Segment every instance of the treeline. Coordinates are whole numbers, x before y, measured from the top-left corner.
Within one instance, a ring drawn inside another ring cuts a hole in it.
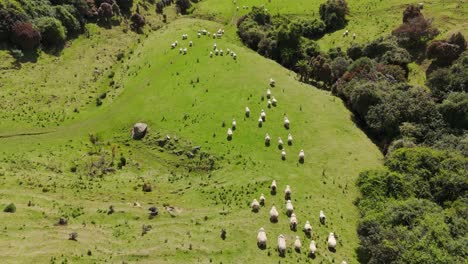
[[[26,51],[34,50],[41,47],[46,48],[50,48],[59,47],[64,44],[67,39],[74,37],[85,32],[85,24],[88,22],[96,22],[108,27],[113,24],[119,24],[122,16],[129,17],[131,21],[131,29],[138,31],[145,23],[144,18],[137,12],[131,15],[133,0],[0,0],[0,42],[8,45],[19,50]]]
[[[468,234],[468,159],[457,153],[417,147],[399,149],[388,156],[385,163],[385,169],[362,172],[357,183],[363,196],[357,203],[362,215],[358,230],[361,245],[358,249],[358,256],[361,263],[430,263],[439,264],[452,263],[465,263],[468,256],[467,238]]]
[[[301,81],[331,90],[334,94],[342,98],[355,115],[357,121],[378,143],[385,153],[396,148],[421,144],[438,148],[457,150],[468,156],[468,137],[465,132],[468,127],[468,59],[466,51],[466,41],[463,35],[458,33],[445,40],[430,41],[438,35],[438,30],[432,25],[431,20],[424,17],[419,7],[410,6],[404,11],[402,24],[389,35],[363,45],[354,44],[346,51],[336,47],[324,53],[311,38],[318,38],[326,31],[335,29],[330,27],[327,21],[334,21],[334,25],[344,26],[346,22],[345,16],[349,11],[345,1],[337,1],[329,0],[320,7],[321,20],[313,19],[290,19],[283,16],[272,16],[262,8],[254,7],[249,14],[238,20],[238,33],[245,44],[262,55],[275,60],[284,66],[297,72]],[[413,86],[408,83],[409,63],[426,58],[433,59],[432,65],[427,72],[427,85],[431,91],[421,87]]]

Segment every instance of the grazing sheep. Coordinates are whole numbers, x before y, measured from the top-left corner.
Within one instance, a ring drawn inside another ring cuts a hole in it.
[[[179,50],[179,54],[182,54],[183,53],[183,49],[181,47]]]
[[[291,214],[290,223],[290,228],[292,231],[296,231],[297,229],[297,225],[298,223],[296,215],[293,213]]]
[[[239,6],[237,6],[236,8],[237,12],[239,10]]]
[[[291,134],[289,132],[288,137],[288,145],[290,145],[291,146],[293,142],[293,138]]]
[[[228,140],[231,140],[232,138],[233,133],[231,129],[232,128],[228,128],[227,134],[228,138]]]
[[[190,41],[189,43],[189,47],[192,47],[193,45],[193,41]]]
[[[258,120],[258,126],[261,127],[262,127],[263,123],[263,120],[261,116],[260,116]]]
[[[289,120],[285,115],[284,120],[284,127],[287,129],[291,128],[290,127],[290,121]]]
[[[267,89],[266,95],[268,99],[271,97],[271,93],[270,89]]]
[[[265,205],[265,199],[266,201],[264,194],[262,193],[259,199],[260,201],[260,205],[263,206]]]
[[[277,187],[276,180],[273,180],[270,189],[271,187],[271,192],[273,195],[276,194]]]
[[[223,50],[220,50],[220,56],[223,56]]]
[[[299,162],[303,163],[304,161],[305,156],[304,152],[305,151],[301,149],[300,153],[299,154]]]
[[[296,252],[300,253],[302,245],[299,236],[296,236],[296,239],[294,244],[295,250]]]
[[[270,143],[271,138],[270,137],[268,133],[266,133],[265,138],[265,145],[267,145],[267,147]]]
[[[264,110],[262,108],[261,112],[261,115],[260,116],[263,122],[267,121],[266,120],[266,114]]]
[[[197,36],[199,39],[201,37],[201,33],[198,33]]]
[[[275,206],[272,206],[271,210],[270,211],[270,220],[272,223],[276,223],[278,220],[279,213],[278,212]]]
[[[237,126],[236,120],[233,118],[232,125],[232,130],[236,130]]]
[[[215,55],[218,56],[219,52],[219,50],[217,49],[215,49]]]
[[[213,57],[213,52],[210,51],[210,57]]]
[[[173,50],[176,46],[176,44],[174,43],[173,44],[172,42],[171,47]]]
[[[267,103],[267,107],[270,108],[271,108],[272,103],[270,99],[268,99]]]
[[[328,245],[329,249],[335,249],[337,243],[335,238],[334,233],[330,233],[328,237]]]
[[[342,264],[347,264],[347,262],[343,260],[341,263]]]
[[[185,40],[189,37],[188,36],[187,34],[183,34],[182,37],[183,40]]]
[[[213,47],[215,47],[212,49],[217,50],[217,44],[215,42]]]
[[[282,160],[286,160],[286,151],[283,149],[281,153]]]
[[[284,256],[286,252],[286,241],[284,235],[280,234],[278,237],[278,251],[280,256]]]
[[[291,200],[291,190],[289,185],[286,185],[285,192],[285,199],[287,200]]]
[[[319,215],[320,222],[321,224],[325,224],[326,217],[323,211],[321,209]]]
[[[270,79],[270,86],[273,87],[275,86],[275,80],[271,78]]]
[[[309,221],[306,221],[306,225],[305,223],[304,228],[303,230],[307,236],[310,236],[312,231],[312,227]]]
[[[283,142],[280,136],[278,139],[278,145],[279,149],[282,149],[283,147]]]
[[[260,204],[259,203],[255,198],[251,204],[252,213],[253,212],[258,212],[260,208]]]
[[[418,5],[419,9],[423,9],[424,8],[424,4],[422,2],[418,3]]]
[[[258,233],[257,238],[257,244],[260,249],[264,249],[266,248],[267,238],[266,233],[263,227],[261,227]]]
[[[356,39],[356,33],[353,33],[353,39]]]
[[[232,55],[234,60],[238,59],[237,58],[237,56],[235,52],[233,55]]]
[[[249,107],[246,107],[245,110],[245,116],[248,117],[250,116],[250,111]]]
[[[272,104],[273,106],[277,106],[277,100],[273,95],[272,100]]]
[[[287,200],[286,207],[286,214],[289,216],[291,216],[294,210],[294,208],[292,204],[291,200]]]
[[[186,55],[187,53],[187,48],[184,48],[183,50],[183,54]]]
[[[177,40],[173,43],[177,46],[178,45],[178,41]]]
[[[213,39],[216,39],[217,35],[218,34],[213,33],[212,37],[213,35]]]
[[[228,47],[226,50],[226,54],[229,55],[230,53],[230,49]]]
[[[309,254],[312,256],[314,256],[317,250],[316,243],[313,239],[310,243],[309,250]]]
[[[233,55],[235,54],[232,50],[230,54],[231,56],[235,56]]]

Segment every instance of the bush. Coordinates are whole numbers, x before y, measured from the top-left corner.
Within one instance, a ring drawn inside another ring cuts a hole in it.
[[[3,211],[7,213],[14,213],[16,212],[16,208],[15,204],[11,203],[5,207]]]
[[[320,5],[319,13],[322,20],[325,24],[328,31],[332,30],[336,30],[342,28],[347,24],[346,15],[349,14],[349,9],[346,0],[327,0],[327,2]]]
[[[435,59],[437,63],[444,65],[448,65],[452,63],[453,61],[457,59],[461,52],[461,50],[459,46],[454,44],[451,44],[445,41],[439,40],[431,42],[428,46],[426,53],[428,58],[431,59]]]
[[[113,16],[114,14],[113,9],[111,4],[104,2],[102,2],[98,10],[98,14],[100,18],[101,19],[105,22],[108,23]]]
[[[126,12],[130,12],[131,9],[133,5],[133,0],[116,0],[116,2],[122,11]]]
[[[66,7],[62,6],[55,6],[55,15],[54,17],[58,19],[66,29],[68,34],[75,34],[81,32],[82,28],[80,23],[76,17],[72,15]],[[68,8],[75,8],[72,6],[68,6]]]
[[[451,35],[448,40],[449,43],[454,44],[460,47],[460,50],[463,51],[467,48],[467,43],[462,33],[458,32],[456,33]]]
[[[39,31],[33,27],[34,26],[30,23],[18,22],[20,23],[15,24],[12,30],[12,35],[11,39],[13,43],[17,44],[21,49],[26,50],[32,50],[38,47],[40,43],[41,39],[41,35]]]
[[[398,42],[404,47],[410,49],[419,47],[425,45],[426,42],[432,39],[439,34],[438,29],[433,26],[431,21],[426,19],[422,16],[418,16],[406,22],[401,25],[396,29],[392,31],[392,34],[398,38]]]
[[[185,13],[186,15],[188,10],[191,6],[190,0],[177,0],[175,1],[176,7],[178,12],[185,15]]]
[[[142,187],[142,191],[145,192],[151,192],[152,190],[152,185],[148,183],[144,183]]]
[[[46,45],[51,46],[60,45],[64,43],[66,39],[66,31],[64,27],[59,20],[51,17],[42,17],[37,20],[37,25],[41,34],[42,38],[42,42]]]
[[[139,32],[144,25],[145,25],[145,21],[144,17],[137,13],[134,13],[131,17],[131,19],[130,19],[132,23],[131,26],[132,30]]]
[[[5,8],[6,9],[0,8],[0,41],[4,40],[8,40],[11,36],[12,30],[13,32],[13,27],[18,23],[27,21],[27,16],[23,13],[21,13],[13,9]]]
[[[364,52],[363,51],[363,47],[355,43],[352,43],[350,47],[348,48],[347,53],[348,57],[352,59],[352,60],[356,60],[362,57]]]
[[[420,10],[417,6],[413,5],[408,5],[410,6],[407,6],[403,13],[403,23],[407,23],[412,19],[423,16]]]
[[[449,68],[439,68],[428,75],[426,83],[430,89],[434,98],[439,102],[443,101],[447,97],[449,93],[454,92],[468,92],[468,61],[465,56],[464,56],[457,61]]]
[[[468,129],[468,93],[464,92],[463,93],[457,92],[453,92],[455,93],[450,93],[446,100],[444,100],[442,104],[438,106],[439,111],[440,111],[444,118],[452,127],[460,129]]]
[[[316,19],[312,19],[306,20],[305,19],[300,21],[300,23],[302,27],[302,35],[307,38],[313,39],[318,38],[324,35],[325,34],[326,26],[324,22],[320,20]]]

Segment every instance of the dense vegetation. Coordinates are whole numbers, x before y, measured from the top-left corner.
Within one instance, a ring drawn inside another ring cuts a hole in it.
[[[424,148],[398,149],[390,155],[385,162],[386,168],[381,170],[366,171],[361,173],[358,184],[364,197],[358,201],[358,205],[363,217],[358,229],[358,234],[362,243],[359,252],[360,261],[366,263],[464,263],[468,255],[468,251],[466,246],[468,231],[468,176],[467,172],[468,164],[468,159],[458,154]]]

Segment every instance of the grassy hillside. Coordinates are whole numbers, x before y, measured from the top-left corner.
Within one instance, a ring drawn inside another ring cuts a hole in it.
[[[337,262],[346,259],[350,264],[355,260],[357,211],[353,203],[358,194],[353,182],[360,170],[379,166],[381,157],[379,151],[353,123],[349,113],[339,100],[323,92],[297,82],[293,73],[241,46],[230,28],[221,41],[206,37],[196,38],[196,30],[203,28],[214,31],[222,25],[191,19],[179,19],[145,39],[134,51],[122,82],[123,92],[111,103],[80,113],[74,121],[68,121],[49,134],[2,138],[1,204],[15,203],[18,209],[16,214],[2,214],[1,254],[7,262],[50,261],[53,256],[57,262],[67,259],[72,262],[105,261],[134,261],[166,263],[220,263],[256,262],[261,263],[306,261],[306,254],[289,252],[283,261],[275,253],[277,235],[284,233],[290,247],[298,234],[306,247],[310,240],[304,240],[303,232],[290,232],[284,210],[284,199],[281,194],[287,184],[291,185],[296,212],[301,228],[308,219],[314,228],[313,237],[320,247],[316,261]],[[122,171],[97,177],[89,176],[93,164],[103,160],[109,163],[112,151],[117,158],[123,155],[129,161]],[[173,153],[196,145],[215,159],[216,170],[192,171],[208,161],[199,153],[194,160]],[[265,147],[263,141],[265,133],[270,133],[274,144],[278,136],[286,139],[288,131],[296,138],[292,147],[286,146],[287,160],[282,162],[276,144]],[[137,121],[147,122],[151,128],[148,137],[140,142],[128,140],[128,129]],[[261,97],[267,91],[269,78],[274,78],[278,85],[271,89],[278,102],[278,107],[268,109]],[[267,230],[269,245],[265,252],[256,248],[256,233],[262,225]],[[262,192],[267,196],[266,206],[257,215],[250,212],[249,205],[253,198],[258,198]],[[177,39],[182,47],[188,47],[187,42],[180,39],[185,32],[195,44],[184,56],[169,47]],[[215,41],[219,48],[234,50],[238,56],[237,62],[228,56],[208,57]],[[332,231],[339,235],[337,253],[330,253],[325,247],[326,235]],[[172,141],[174,151],[158,146],[156,140],[166,134],[177,135],[179,142]],[[223,120],[228,126],[234,117],[239,125],[231,142],[226,141],[226,127],[222,127]],[[279,224],[270,224],[267,212],[274,203],[281,213]],[[268,186],[274,178],[278,181],[280,193],[273,197],[268,194]],[[160,209],[160,215],[150,221],[146,210],[152,203]],[[257,119],[262,107],[267,113],[267,121],[262,128],[257,128]],[[326,227],[319,224],[318,213],[322,208],[330,219]],[[69,226],[53,226],[61,215],[69,215]],[[102,143],[94,145],[88,142],[88,133],[98,133]],[[282,128],[283,113],[292,121],[290,131]],[[306,163],[297,163],[297,154],[301,148],[306,152]],[[143,193],[140,186],[146,182],[154,186],[151,193]],[[175,206],[176,216],[172,218],[162,205]],[[142,224],[151,224],[153,229],[141,237]],[[250,106],[252,118],[244,119],[244,106]],[[78,241],[66,240],[73,230],[79,234]],[[224,242],[219,236],[221,228],[227,228],[227,238]],[[115,214],[106,214],[110,204],[115,207]],[[143,208],[134,208],[133,201],[138,201]],[[78,168],[75,173],[69,172],[72,166]],[[28,200],[35,204],[28,208]],[[2,129],[3,136],[10,131]]]

